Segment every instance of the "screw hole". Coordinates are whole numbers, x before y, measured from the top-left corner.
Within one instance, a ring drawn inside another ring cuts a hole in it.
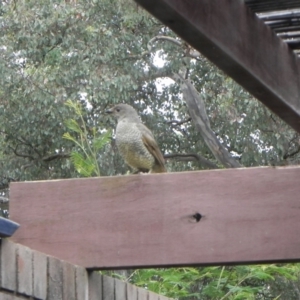
[[[192,217],[194,218],[196,222],[199,222],[201,220],[202,216],[200,213],[195,213]]]

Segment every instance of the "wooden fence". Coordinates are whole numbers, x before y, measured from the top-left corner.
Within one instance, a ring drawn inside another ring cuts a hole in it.
[[[59,300],[168,300],[169,298],[164,297],[116,279],[107,276],[101,275],[97,272],[89,272],[84,268],[55,258],[16,243],[12,242],[7,239],[2,239],[0,249],[0,272],[1,276],[0,287],[0,300],[20,300],[24,299]]]

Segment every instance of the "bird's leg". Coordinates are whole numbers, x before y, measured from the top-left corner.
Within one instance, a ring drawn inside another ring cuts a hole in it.
[[[133,174],[147,175],[149,172],[149,170],[147,169],[138,169],[134,171]]]

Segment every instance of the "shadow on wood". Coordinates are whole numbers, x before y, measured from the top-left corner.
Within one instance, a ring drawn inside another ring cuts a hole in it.
[[[92,269],[138,267],[250,263],[296,261],[300,261],[300,187],[299,183],[300,167],[288,167],[286,168],[260,168],[234,169],[178,173],[125,176],[15,183],[11,184],[10,214],[12,218],[20,223],[21,227],[12,238],[12,240],[61,259]]]

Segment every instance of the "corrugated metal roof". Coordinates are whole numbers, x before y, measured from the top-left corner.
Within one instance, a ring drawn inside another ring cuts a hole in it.
[[[300,56],[300,0],[245,0],[246,5],[256,13],[259,18],[263,20],[266,25],[270,26],[275,33],[279,36]]]

